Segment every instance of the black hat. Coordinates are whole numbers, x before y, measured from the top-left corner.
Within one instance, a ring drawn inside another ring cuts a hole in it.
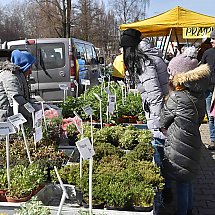
[[[125,47],[135,47],[140,43],[141,39],[141,32],[135,29],[128,29],[124,31],[123,32],[121,37],[120,46]]]
[[[215,29],[211,32],[210,37],[211,38],[215,38]]]

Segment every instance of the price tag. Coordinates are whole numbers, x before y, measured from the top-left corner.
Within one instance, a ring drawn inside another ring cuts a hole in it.
[[[29,103],[24,104],[24,106],[27,110],[29,113],[33,113],[35,110],[33,106],[28,102]]]
[[[91,107],[89,106],[85,106],[83,109],[86,114],[89,115],[93,115],[93,111]]]
[[[111,93],[108,87],[107,87],[104,89],[107,94],[110,95],[111,95]]]
[[[20,125],[24,123],[28,121],[23,117],[24,116],[20,113],[17,114],[9,117],[8,118],[9,122],[11,122],[15,127],[19,128],[19,124]]]
[[[42,126],[42,110],[38,110],[40,111],[35,112],[35,127],[39,127]]]
[[[77,147],[80,153],[84,160],[87,160],[91,158],[95,155],[95,152],[93,148],[89,139],[90,138],[85,138],[77,142],[76,143]]]
[[[101,101],[101,99],[99,95],[95,93],[94,92],[95,97],[100,101]]]
[[[77,87],[78,86],[78,82],[75,80],[74,79],[74,83]]]
[[[12,134],[16,133],[16,131],[13,125],[9,122],[0,122],[0,135],[5,135]]]
[[[43,135],[42,134],[42,127],[35,127],[35,134],[34,135],[35,139],[35,143],[36,143],[41,140]]]
[[[81,79],[81,84],[84,85],[90,85],[90,80],[86,79]]]
[[[68,86],[65,84],[59,84],[59,88],[62,90],[68,90]]]

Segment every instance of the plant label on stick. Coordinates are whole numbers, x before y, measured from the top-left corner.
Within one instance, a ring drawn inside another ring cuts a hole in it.
[[[35,140],[35,143],[39,142],[42,138],[43,137],[42,132],[42,127],[35,127],[35,132],[34,136]]]
[[[80,153],[84,160],[87,160],[91,158],[95,155],[95,152],[93,148],[89,139],[90,138],[85,138],[81,140],[77,142],[76,141],[76,145]]]
[[[75,112],[77,111],[73,111],[74,115],[75,113],[75,118],[74,116],[73,120],[75,124],[77,129],[80,133],[81,135],[83,133],[83,129],[82,126],[83,128],[82,124],[82,120],[80,116]]]
[[[107,87],[104,89],[107,94],[110,95],[111,95],[111,92],[109,88]]]
[[[116,98],[115,100],[115,95],[109,95],[109,101],[108,108],[108,112],[112,114],[114,113],[115,106],[115,102]]]
[[[81,84],[84,85],[90,85],[90,80],[86,79],[81,79]]]
[[[101,100],[100,96],[96,93],[94,93],[94,95],[100,102]]]
[[[28,102],[25,104],[24,105],[24,106],[29,113],[33,113],[35,110],[33,106]]]
[[[74,83],[76,87],[78,86],[78,82],[75,80],[74,79]]]
[[[116,81],[122,86],[125,86],[125,83],[121,80],[120,81]]]
[[[12,122],[0,122],[0,135],[7,135],[16,133],[16,131],[14,127],[11,123]]]
[[[41,127],[42,125],[42,110],[38,110],[40,111],[35,112],[35,127]]]
[[[83,108],[84,112],[88,115],[92,115],[91,116],[93,115],[93,111],[91,107],[90,106],[86,106]]]
[[[59,84],[59,88],[62,90],[68,90],[68,86],[65,84]]]
[[[18,114],[8,117],[8,119],[15,127],[19,128],[19,125],[24,124],[26,121],[27,123],[27,121],[21,113],[18,113]]]
[[[101,84],[103,82],[103,78],[98,78],[98,80]]]

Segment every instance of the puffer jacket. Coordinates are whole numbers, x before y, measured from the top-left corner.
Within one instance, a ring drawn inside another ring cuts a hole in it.
[[[161,112],[161,121],[162,125],[167,131],[167,138],[165,142],[163,166],[162,171],[165,177],[171,179],[179,181],[191,181],[197,174],[200,160],[201,148],[202,143],[200,134],[199,127],[203,120],[205,113],[205,92],[209,83],[210,70],[208,65],[202,65],[193,70],[183,73],[176,74],[173,79],[173,85],[177,89],[170,92],[170,93]],[[179,86],[184,86],[181,90]]]
[[[139,77],[140,82],[137,87],[138,89],[141,93],[143,103],[143,107],[146,112],[147,124],[148,128],[151,130],[155,130],[160,128],[160,112],[164,102],[164,98],[168,93],[168,85],[169,75],[167,71],[167,66],[162,58],[163,55],[159,49],[146,47],[147,46],[141,46],[141,42],[138,47],[140,49],[151,59],[153,63],[150,63],[150,61],[146,61],[143,65],[142,68],[143,72]],[[147,108],[148,106],[148,111],[146,110]]]
[[[27,83],[25,78],[22,72],[19,71],[19,67],[13,64],[8,61],[3,61],[5,62],[0,62],[0,122],[2,122],[6,121],[9,116],[13,115],[13,97],[19,104],[19,112],[23,114],[25,118],[31,117],[31,114],[25,109],[23,105],[29,101],[29,93]]]

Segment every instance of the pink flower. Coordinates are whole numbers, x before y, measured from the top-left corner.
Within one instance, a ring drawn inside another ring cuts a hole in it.
[[[69,117],[70,118],[66,118],[62,119],[62,126],[61,126],[63,131],[66,131],[67,126],[70,125],[74,124],[74,122],[73,118]]]
[[[53,109],[48,109],[50,110],[45,110],[44,114],[45,112],[45,117],[48,119],[57,118],[59,116],[57,110]]]

